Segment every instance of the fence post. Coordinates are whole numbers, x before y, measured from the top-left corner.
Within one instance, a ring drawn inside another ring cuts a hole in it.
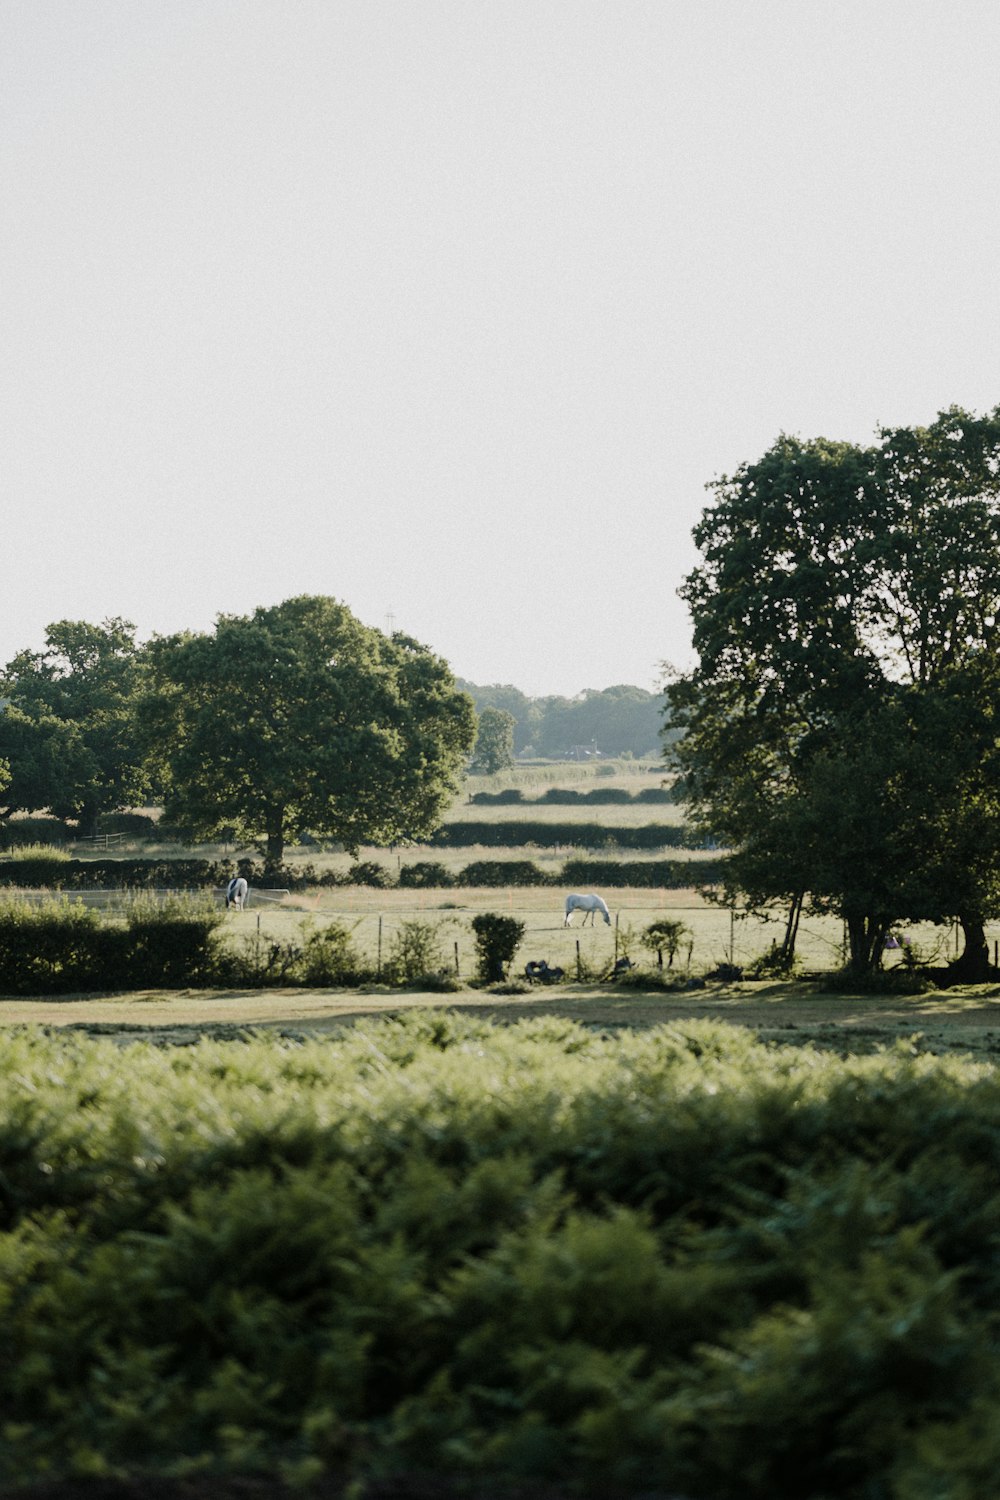
[[[457,940],[454,943],[455,971],[456,977],[460,977],[459,958],[459,948]]]
[[[577,979],[579,983],[582,978],[581,960],[580,951],[580,942],[578,938],[576,941],[576,953]]]
[[[382,916],[380,915],[378,921],[378,935],[377,958],[377,978],[381,979],[382,953]]]
[[[615,917],[614,950],[614,958],[615,964],[617,964],[619,947],[619,921],[620,913],[616,911]]]

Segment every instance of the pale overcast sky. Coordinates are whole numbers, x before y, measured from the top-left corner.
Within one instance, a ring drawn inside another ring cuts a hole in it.
[[[1000,404],[1000,3],[992,0],[255,0],[0,0],[0,485],[2,489],[0,662],[41,641],[49,621],[127,616],[145,639],[304,593],[333,594],[373,626],[402,628],[445,656],[459,676],[545,695],[627,682],[655,687],[661,659],[690,660],[689,626],[675,589],[695,558],[690,536],[712,478],[760,455],[782,431],[869,441],[881,423],[923,424],[952,403],[983,411]]]

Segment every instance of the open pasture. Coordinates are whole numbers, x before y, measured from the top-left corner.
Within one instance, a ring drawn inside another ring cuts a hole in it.
[[[746,969],[783,936],[784,912],[776,909],[770,919],[730,912],[709,902],[695,889],[601,888],[611,914],[611,925],[575,914],[569,927],[563,925],[567,887],[467,887],[411,889],[344,886],[289,894],[251,889],[247,910],[225,912],[222,933],[226,943],[260,942],[279,944],[300,940],[305,926],[321,928],[335,921],[348,929],[358,952],[376,968],[390,957],[395,940],[409,922],[434,928],[439,941],[439,966],[467,981],[474,976],[476,958],[471,918],[484,911],[510,916],[523,923],[526,931],[511,969],[511,978],[519,978],[529,959],[563,967],[571,977],[598,978],[623,954],[643,965],[656,962],[639,940],[645,928],[663,916],[681,921],[688,930],[673,963],[677,973],[701,975],[727,962]],[[796,948],[806,972],[829,971],[843,963],[843,924],[831,917],[803,918]],[[941,965],[956,953],[956,936],[952,929],[925,924],[906,928],[914,953],[921,961]],[[103,891],[58,894],[43,891],[28,893],[34,901],[77,900],[115,915],[129,898],[127,892]],[[213,899],[221,908],[224,896],[219,890],[211,897],[191,892],[193,900]],[[999,922],[986,930],[991,945],[1000,941]],[[902,962],[899,953],[887,955],[887,968]]]
[[[276,901],[252,894],[248,911],[227,914],[227,934],[257,934],[273,941],[285,941],[298,932],[305,917],[320,925],[335,920],[351,928],[360,951],[376,956],[381,927],[383,955],[404,922],[417,921],[439,926],[447,960],[454,962],[454,944],[458,944],[460,977],[468,978],[475,962],[470,919],[480,912],[497,912],[525,923],[525,935],[513,968],[520,973],[528,959],[543,959],[572,971],[578,944],[586,973],[597,973],[623,952],[638,962],[650,963],[650,955],[638,941],[646,926],[664,916],[681,920],[690,931],[674,961],[674,968],[700,975],[724,962],[746,967],[783,935],[784,913],[777,909],[770,920],[730,912],[705,900],[696,889],[605,888],[600,890],[611,911],[612,926],[574,914],[571,926],[563,927],[564,903],[570,887],[411,889],[378,890],[362,887],[343,887],[284,897]],[[844,929],[837,918],[803,918],[796,949],[807,972],[838,968],[843,960]],[[916,954],[923,960],[942,964],[956,952],[953,931],[924,923],[906,928]],[[991,944],[1000,938],[1000,923],[988,931]],[[890,954],[887,966],[901,961]]]

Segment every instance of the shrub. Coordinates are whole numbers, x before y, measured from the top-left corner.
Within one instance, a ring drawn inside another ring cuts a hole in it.
[[[45,887],[61,884],[72,863],[66,849],[46,844],[30,844],[20,848],[16,859],[5,861],[0,866],[0,877],[4,882],[29,887]]]
[[[777,978],[789,978],[801,973],[801,962],[795,953],[787,951],[775,941],[767,951],[750,961],[745,967],[746,977],[754,979]]]
[[[552,883],[546,873],[532,862],[521,860],[473,861],[462,870],[457,883],[461,885],[495,887],[518,886],[540,886]]]
[[[692,930],[679,919],[660,918],[648,925],[641,934],[640,941],[647,950],[656,953],[659,967],[663,967],[663,952],[666,951],[668,956],[668,967],[672,967],[674,959],[684,939],[692,936]]]
[[[0,824],[0,850],[19,848],[34,844],[61,845],[73,836],[73,831],[65,821],[49,816],[31,816],[22,818],[11,819]]]
[[[318,931],[308,919],[301,927],[303,941],[298,967],[302,982],[315,986],[336,986],[356,982],[362,971],[363,965],[354,946],[352,932],[341,924],[332,921]]]
[[[388,954],[383,971],[390,983],[409,983],[437,972],[442,966],[442,938],[441,925],[415,920],[404,920],[390,939]]]
[[[434,861],[422,861],[401,867],[399,875],[399,886],[405,888],[450,887],[455,883],[450,871],[444,864]]]
[[[174,896],[161,904],[147,897],[134,900],[125,912],[128,938],[126,972],[119,981],[120,987],[178,986],[212,982],[216,965],[214,935],[223,920],[223,912],[208,903],[206,898],[196,899]]]
[[[512,960],[524,934],[525,924],[511,917],[490,913],[482,913],[473,918],[472,925],[475,936],[479,978],[486,983],[504,981],[507,967]]]
[[[53,901],[37,904],[9,900],[0,903],[0,990],[12,994],[50,994],[184,985],[212,982],[218,970],[213,938],[222,914],[182,900],[161,906],[139,900],[127,909],[124,923],[108,923],[79,902]]]
[[[384,866],[374,861],[366,861],[352,864],[348,873],[348,883],[378,889],[390,889],[394,883],[390,873]]]

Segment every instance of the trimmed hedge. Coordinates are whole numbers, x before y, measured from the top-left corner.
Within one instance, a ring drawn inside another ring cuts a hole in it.
[[[589,883],[619,887],[630,886],[666,888],[718,883],[721,877],[724,858],[695,863],[683,860],[630,861],[579,858],[568,860],[560,871],[549,873],[530,860],[501,859],[473,861],[455,875],[438,861],[418,861],[399,870],[399,887],[503,886],[524,887]],[[107,889],[209,890],[224,887],[232,873],[232,862],[203,860],[58,860],[43,858],[0,861],[0,887],[39,888],[69,891]],[[372,861],[353,866],[347,878],[333,871],[318,872],[312,865],[267,869],[256,861],[239,860],[237,868],[252,886],[300,889],[358,884],[386,890],[397,885],[387,867]]]
[[[693,863],[685,860],[625,861],[590,859],[572,859],[565,864],[558,882],[562,884],[621,887],[684,888],[695,885],[716,884],[722,879],[724,860],[718,859]]]
[[[0,822],[0,851],[36,844],[60,845],[75,837],[75,832],[65,821],[49,816],[39,815]]]
[[[456,883],[460,885],[497,887],[508,886],[537,886],[557,883],[549,878],[546,872],[530,861],[520,860],[486,860],[474,862],[464,867]]]
[[[443,825],[431,838],[433,847],[458,848],[471,846],[513,848],[531,845],[546,848],[568,847],[593,849],[614,848],[641,850],[697,847],[702,839],[683,826],[650,823],[637,827],[611,827],[596,823],[564,823],[526,820],[489,822],[468,820]]]
[[[212,937],[220,916],[213,911],[182,913],[166,910],[137,910],[129,913],[124,926],[104,923],[96,912],[80,905],[31,906],[14,902],[0,906],[0,991],[7,994],[46,994],[141,989],[160,985],[171,987],[208,982],[213,978],[215,961]]]
[[[41,855],[37,858],[14,858],[0,861],[0,886],[30,888],[39,887],[68,890],[119,889],[158,889],[181,890],[218,888],[227,884],[235,867],[252,885],[295,889],[351,883],[335,872],[319,872],[311,864],[270,868],[255,859],[215,860],[195,858],[121,859],[112,858],[55,860]]]
[[[551,787],[535,799],[524,798],[521,789],[510,788],[495,792],[482,791],[474,793],[468,799],[470,803],[478,805],[577,805],[583,803],[611,805],[620,805],[632,803],[669,803],[674,800],[669,789],[658,787],[646,788],[634,793],[622,788],[599,787],[584,791],[578,789]]]

